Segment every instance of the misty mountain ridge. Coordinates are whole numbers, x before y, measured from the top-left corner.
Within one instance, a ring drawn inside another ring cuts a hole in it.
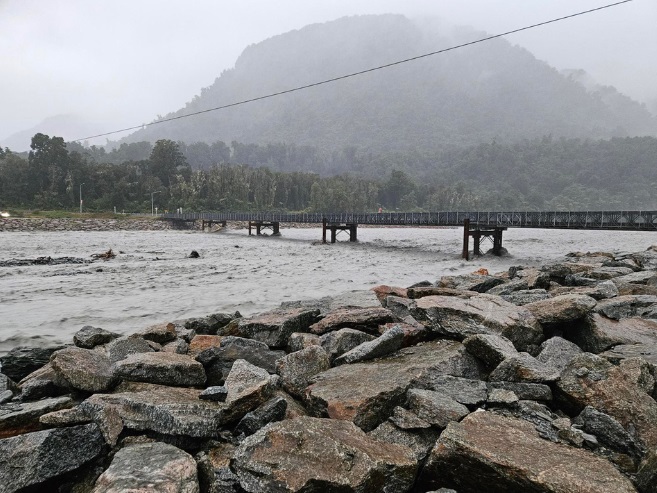
[[[63,137],[65,141],[76,139],[83,135],[92,135],[109,131],[107,124],[90,120],[79,115],[71,114],[63,114],[49,117],[31,128],[18,132],[0,140],[0,147],[4,148],[7,147],[15,152],[22,152],[29,151],[32,137],[37,133],[42,133],[47,135]]]
[[[119,142],[155,141],[164,138],[189,143],[200,142],[285,143],[314,146],[327,150],[351,146],[379,151],[415,149],[433,151],[455,146],[461,147],[494,140],[510,142],[547,135],[572,138],[605,138],[657,134],[657,120],[646,107],[608,86],[592,85],[580,71],[559,72],[524,49],[499,38],[332,83],[200,115],[151,126],[137,131]],[[347,17],[285,33],[246,47],[233,68],[225,71],[182,109],[163,118],[180,116],[298,87],[480,39],[488,35],[469,28],[448,26],[432,20],[412,21],[401,15],[389,14]]]

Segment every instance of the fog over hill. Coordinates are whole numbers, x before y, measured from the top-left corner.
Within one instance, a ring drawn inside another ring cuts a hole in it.
[[[281,142],[315,146],[328,150],[351,146],[378,151],[418,149],[433,150],[493,141],[510,142],[547,135],[572,138],[605,138],[657,134],[657,120],[646,107],[621,94],[612,87],[593,84],[580,70],[560,72],[534,57],[530,52],[503,39],[495,39],[341,81],[201,115],[145,127],[119,142],[155,141],[164,138],[188,143],[217,141],[251,143]],[[450,47],[485,37],[486,33],[450,26],[433,20],[411,21],[402,15],[384,15],[347,17],[321,24],[315,24],[271,38],[246,48],[232,69],[224,71],[211,86],[205,88],[183,108],[163,118],[179,116],[281,91]]]

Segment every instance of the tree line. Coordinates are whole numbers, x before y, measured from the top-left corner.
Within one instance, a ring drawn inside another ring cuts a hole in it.
[[[152,199],[160,210],[221,211],[374,211],[379,209],[411,211],[464,210],[572,210],[657,209],[657,139],[650,137],[618,138],[605,140],[557,139],[548,137],[511,143],[489,142],[462,148],[456,147],[434,152],[380,152],[348,146],[328,153],[313,147],[288,144],[198,143],[190,144],[164,139],[155,142],[124,143],[113,149],[64,142],[62,138],[36,134],[26,155],[0,149],[0,208],[77,209],[82,194],[85,210],[140,212],[150,211]]]

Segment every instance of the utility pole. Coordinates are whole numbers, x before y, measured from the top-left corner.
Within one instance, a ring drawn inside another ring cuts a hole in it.
[[[151,204],[152,206],[151,215],[154,216],[154,194],[161,193],[161,191],[154,191],[156,192],[151,192]]]
[[[79,190],[80,205],[79,206],[79,212],[82,213],[83,202],[82,197],[82,185],[84,185],[84,183],[80,183]]]

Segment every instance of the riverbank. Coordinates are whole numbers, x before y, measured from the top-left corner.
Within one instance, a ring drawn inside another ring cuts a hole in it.
[[[176,493],[332,491],[421,493],[432,491],[467,493],[517,491],[653,493],[657,475],[657,247],[635,252],[575,252],[538,266],[519,265],[491,274],[482,269],[459,275],[441,275],[436,281],[380,287],[339,296],[284,303],[275,309],[248,316],[226,312],[150,326],[128,335],[86,325],[72,336],[73,344],[15,349],[0,359],[0,484],[11,491],[126,491],[152,484]]]
[[[156,218],[134,217],[129,217],[116,219],[94,218],[19,218],[0,218],[0,232],[64,231],[139,231],[152,230],[159,231],[171,229],[171,223]]]

